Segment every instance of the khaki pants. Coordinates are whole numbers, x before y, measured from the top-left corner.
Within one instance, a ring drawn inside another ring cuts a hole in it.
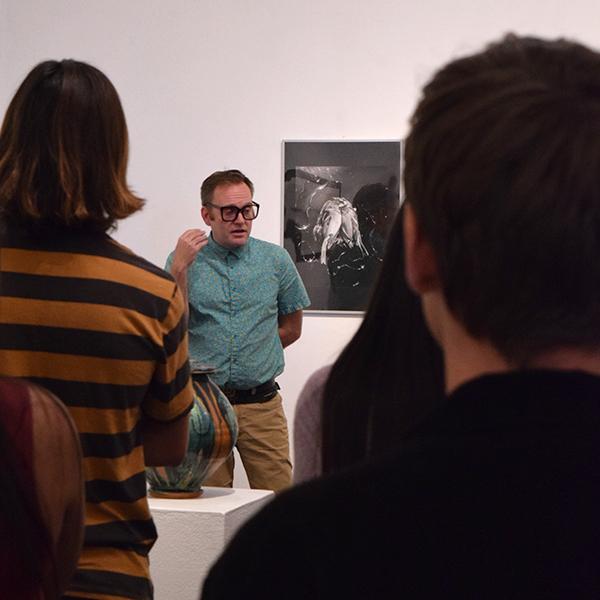
[[[292,482],[292,467],[289,455],[289,443],[286,417],[283,411],[281,396],[278,392],[272,399],[262,403],[236,404],[234,408],[238,421],[239,433],[236,446],[239,452],[251,488],[278,491],[290,486]],[[232,452],[227,460],[210,476],[204,481],[202,485],[220,487],[232,487],[233,481],[234,457]]]

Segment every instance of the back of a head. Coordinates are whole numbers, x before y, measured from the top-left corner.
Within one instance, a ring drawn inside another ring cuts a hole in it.
[[[132,194],[126,183],[128,146],[126,122],[117,92],[106,76],[92,65],[72,60],[40,62],[27,76],[18,89],[7,110],[0,133],[0,213],[6,219],[34,227],[89,228],[107,230],[118,219],[124,218],[141,208],[143,201]]]
[[[600,252],[600,54],[566,40],[547,41],[510,35],[478,54],[454,61],[439,71],[425,88],[412,120],[412,130],[406,142],[405,191],[423,233],[432,245],[445,298],[451,311],[474,337],[489,340],[511,363],[525,365],[539,353],[561,347],[596,348],[600,339],[600,271],[594,267]]]

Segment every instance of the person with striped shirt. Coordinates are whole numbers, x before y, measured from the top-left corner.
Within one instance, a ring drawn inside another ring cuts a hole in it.
[[[106,76],[91,65],[71,60],[42,62],[27,75],[8,107],[0,133],[0,375],[25,378],[50,390],[66,404],[78,430],[82,449],[86,499],[84,544],[76,572],[67,591],[67,598],[140,599],[153,598],[147,556],[157,536],[146,498],[145,465],[179,464],[185,455],[192,396],[188,362],[187,331],[183,297],[171,276],[130,251],[107,235],[116,222],[140,209],[144,203],[129,190],[125,180],[128,148],[126,123],[118,94]]]

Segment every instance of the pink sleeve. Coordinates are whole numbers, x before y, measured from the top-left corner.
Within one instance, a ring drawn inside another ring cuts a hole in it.
[[[299,483],[320,476],[322,472],[321,456],[322,444],[322,431],[321,414],[324,388],[331,369],[331,365],[321,368],[313,373],[304,385],[297,402],[294,420],[294,482]]]

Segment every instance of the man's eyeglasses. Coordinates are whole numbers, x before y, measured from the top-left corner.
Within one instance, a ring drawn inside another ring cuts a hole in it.
[[[258,216],[259,210],[259,203],[253,202],[240,208],[233,206],[218,206],[211,203],[206,203],[206,206],[209,206],[220,209],[222,221],[231,222],[235,221],[240,213],[241,213],[245,220],[253,220]]]

